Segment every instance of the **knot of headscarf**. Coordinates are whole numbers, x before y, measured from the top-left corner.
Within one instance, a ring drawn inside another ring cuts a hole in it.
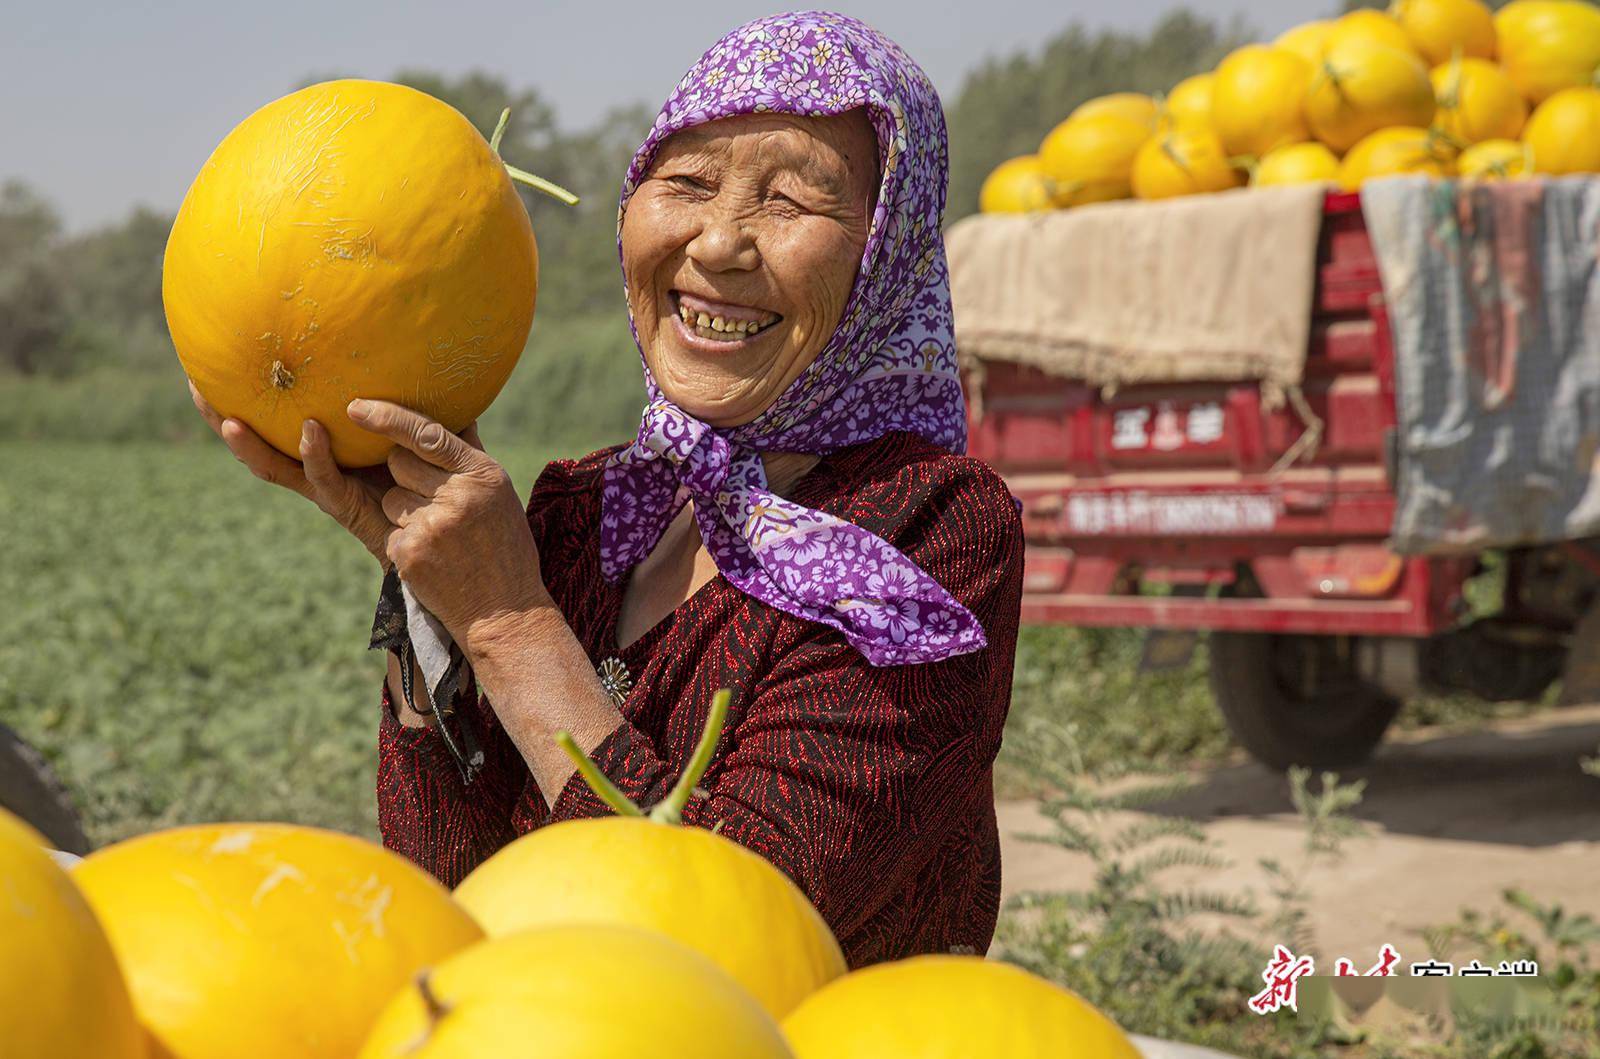
[[[947,141],[941,104],[927,76],[897,45],[854,18],[825,12],[798,12],[748,22],[719,41],[689,70],[667,101],[629,168],[620,200],[619,222],[661,142],[680,129],[737,114],[767,112],[830,116],[865,107],[876,133],[882,182],[857,277],[837,328],[815,361],[755,421],[721,430],[690,416],[662,394],[645,363],[648,402],[634,443],[613,455],[604,471],[600,549],[604,576],[613,581],[648,555],[685,502],[691,499],[698,530],[720,573],[741,591],[788,613],[835,628],[874,665],[930,662],[975,650],[987,643],[979,621],[928,574],[885,540],[836,516],[789,501],[769,490],[761,452],[824,454],[898,431],[912,431],[958,454],[965,449],[965,410],[955,358],[941,229],[947,173]]]

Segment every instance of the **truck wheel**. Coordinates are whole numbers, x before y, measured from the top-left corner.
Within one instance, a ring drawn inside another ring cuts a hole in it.
[[[1216,632],[1210,635],[1210,684],[1216,702],[1233,736],[1254,759],[1278,771],[1296,765],[1324,769],[1360,764],[1370,756],[1399,709],[1400,702],[1360,679],[1346,637]]]
[[[1591,604],[1578,621],[1573,631],[1562,674],[1563,684],[1558,704],[1564,706],[1600,702],[1600,604]]]
[[[90,843],[82,830],[65,789],[43,757],[7,726],[0,724],[0,805],[32,826],[58,849],[78,855],[88,854]]]

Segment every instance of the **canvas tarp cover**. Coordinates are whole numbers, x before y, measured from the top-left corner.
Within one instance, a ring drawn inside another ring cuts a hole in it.
[[[1316,249],[1326,189],[1319,185],[1241,190],[1155,202],[1115,202],[1055,212],[1022,215],[980,214],[952,225],[947,235],[957,346],[968,365],[988,360],[1013,361],[1103,387],[1162,382],[1260,380],[1270,399],[1302,381],[1316,275]]]

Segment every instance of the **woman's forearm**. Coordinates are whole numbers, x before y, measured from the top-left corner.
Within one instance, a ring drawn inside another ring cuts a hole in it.
[[[624,720],[598,678],[585,651],[553,603],[476,624],[463,647],[480,684],[499,721],[523,757],[548,804],[553,805],[575,768],[556,742],[557,733],[566,730],[584,751],[592,753]]]

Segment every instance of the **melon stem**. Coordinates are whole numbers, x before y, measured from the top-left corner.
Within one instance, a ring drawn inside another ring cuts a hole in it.
[[[578,205],[579,197],[566,189],[550,181],[506,163],[505,168],[513,180],[523,183],[570,206]]]
[[[675,825],[681,822],[683,810],[709,765],[725,724],[731,697],[730,689],[721,689],[713,695],[705,727],[691,759],[667,798],[651,810],[649,818],[658,823]]]
[[[499,156],[500,144],[509,121],[511,111],[508,106],[502,110],[490,140],[491,149]]]
[[[639,807],[613,784],[578,745],[569,732],[563,730],[556,735],[557,743],[573,762],[577,771],[594,794],[620,816],[631,817],[645,816]]]
[[[578,196],[551,181],[506,163],[502,159],[502,163],[510,177],[515,181],[525,184],[570,206],[577,205],[580,201]],[[492,151],[499,157],[501,143],[509,121],[511,110],[507,107],[502,110],[489,142]]]
[[[419,995],[425,1007],[430,1023],[430,1028],[450,1013],[450,1007],[439,1000],[432,988],[429,970],[425,969],[418,974],[415,983]]]
[[[723,688],[713,695],[704,730],[687,766],[666,798],[647,814],[631,799],[613,784],[578,745],[570,733],[564,730],[557,734],[556,742],[573,762],[579,774],[594,794],[621,817],[645,817],[654,822],[669,825],[680,825],[687,802],[707,770],[725,725],[732,692]]]

